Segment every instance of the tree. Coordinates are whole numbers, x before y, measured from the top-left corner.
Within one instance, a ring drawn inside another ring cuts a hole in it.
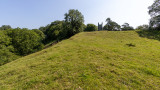
[[[27,55],[34,52],[41,50],[43,47],[43,45],[42,40],[44,39],[44,35],[42,31],[36,29],[32,30],[28,30],[27,28],[21,29],[22,28],[17,28],[15,29],[11,29],[0,31],[0,65],[2,65],[12,61],[20,57],[20,56]]]
[[[12,30],[8,30],[7,32],[8,36],[12,39],[12,44],[15,50],[15,54],[16,53],[20,55],[27,55],[34,52],[41,50],[43,48],[43,44],[42,42],[43,38],[42,38],[40,33],[38,32],[37,34],[37,31],[25,29],[14,29]]]
[[[65,23],[63,24],[64,28],[64,32],[66,32],[66,37],[69,37],[83,31],[84,15],[83,17],[82,13],[77,10],[73,9],[70,9],[68,13],[65,14]]]
[[[148,30],[149,29],[149,25],[143,24],[145,25],[141,25],[136,28],[138,30]]]
[[[7,36],[5,31],[0,31],[0,66],[14,60],[18,58],[18,56],[12,52],[14,52],[14,49],[11,43],[12,43],[11,40],[11,38]]]
[[[64,21],[57,21],[59,20],[52,22],[48,27],[46,30],[46,34],[47,38],[46,36],[46,41],[50,41],[57,40],[57,41],[63,38],[62,34],[63,32],[62,33],[63,27],[63,25]]]
[[[109,18],[106,19],[107,24],[104,26],[104,30],[114,31],[114,30],[118,31],[116,30],[120,30],[121,26],[117,24],[117,23],[113,21]]]
[[[9,25],[2,25],[0,28],[0,30],[6,30],[11,29],[11,26]]]
[[[98,29],[96,25],[92,24],[87,24],[87,28],[86,26],[85,31],[97,31]]]
[[[149,7],[149,13],[151,17],[149,25],[150,28],[156,29],[160,29],[160,0],[155,0],[153,4]]]
[[[41,31],[42,31],[45,35],[48,28],[49,28],[50,24],[46,25],[48,26],[42,26],[38,29]]]
[[[124,23],[122,26],[121,30],[124,31],[130,30],[134,30],[134,28],[127,23]]]
[[[44,40],[45,38],[45,36],[43,32],[37,29],[32,29],[32,31],[36,32],[40,37],[41,40]]]

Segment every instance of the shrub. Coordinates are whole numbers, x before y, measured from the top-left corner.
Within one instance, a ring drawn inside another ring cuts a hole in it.
[[[97,31],[98,29],[96,25],[92,24],[87,24],[87,28],[86,26],[85,31]]]

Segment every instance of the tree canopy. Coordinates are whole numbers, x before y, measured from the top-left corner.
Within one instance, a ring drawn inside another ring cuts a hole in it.
[[[107,24],[104,26],[104,30],[113,31],[115,30],[116,31],[120,30],[121,26],[120,25],[113,21],[109,18],[106,19]]]
[[[35,52],[42,49],[43,48],[43,44],[42,41],[44,37],[43,36],[41,32],[40,34],[40,31],[31,30],[25,29],[15,29],[7,31],[9,37],[12,38],[12,44],[15,49],[15,52],[20,55],[27,55],[31,53]]]
[[[69,35],[69,37],[76,34],[77,33],[84,31],[83,30],[84,17],[80,11],[79,13],[79,11],[74,9],[70,9],[68,13],[65,14],[65,23],[62,25],[66,28],[63,29],[65,30],[64,33],[66,30],[67,38]]]
[[[9,62],[18,58],[18,57],[14,52],[14,47],[12,45],[11,39],[12,40],[9,36],[8,37],[5,31],[0,31],[0,66]]]
[[[0,30],[7,30],[13,28],[9,25],[2,25],[0,28]]]
[[[98,29],[96,25],[92,24],[87,24],[86,29],[85,27],[85,31],[97,31]]]
[[[5,29],[0,31],[0,66],[7,63],[12,61],[22,56],[30,54],[40,50],[43,49],[43,45],[44,46],[42,41],[43,41],[45,37],[42,31],[41,31],[37,29],[30,30],[26,28],[23,29],[19,28],[11,29],[11,28],[9,29]]]
[[[62,26],[64,22],[65,21],[55,21],[51,23],[46,30],[46,35],[47,35],[46,39],[48,39],[50,41],[57,40],[61,39],[62,36],[61,36],[63,28],[63,26]]]
[[[130,30],[134,30],[134,28],[127,23],[124,23],[122,26],[121,30],[124,31]]]
[[[149,25],[150,24],[149,26],[151,27],[149,28],[160,29],[160,0],[155,0],[153,4],[149,7],[149,13],[151,17],[150,21]]]
[[[143,24],[145,25],[141,25],[136,28],[138,30],[148,30],[149,29],[149,25]]]

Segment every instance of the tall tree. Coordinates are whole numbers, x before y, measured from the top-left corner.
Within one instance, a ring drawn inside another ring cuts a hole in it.
[[[77,33],[84,31],[83,30],[83,28],[84,24],[83,26],[84,21],[84,17],[80,11],[79,13],[79,11],[74,9],[70,9],[68,13],[65,14],[65,21],[64,26],[65,28],[64,29],[67,35],[67,37],[69,37],[76,34]]]
[[[104,27],[105,31],[106,30],[112,31],[117,30],[115,31],[120,30],[121,26],[115,22],[113,21],[109,18],[107,18],[106,21],[107,23]]]
[[[123,24],[121,30],[122,28],[122,31],[130,30],[134,30],[134,28],[127,23],[125,23]]]
[[[64,22],[65,21],[57,21],[59,20],[52,22],[48,28],[47,27],[46,32],[47,38],[46,36],[47,41],[59,40],[63,37],[62,34],[63,26],[62,26]]]
[[[149,7],[149,13],[151,17],[150,22],[149,24],[151,25],[149,25],[151,29],[152,28],[160,29],[160,0],[155,0],[153,4]]]

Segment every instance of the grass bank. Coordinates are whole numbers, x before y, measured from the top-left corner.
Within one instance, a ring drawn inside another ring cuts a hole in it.
[[[126,31],[116,32],[100,31],[98,32],[86,32],[80,33],[49,48],[43,50],[39,52],[29,55],[7,64],[0,67],[0,89],[61,89],[160,89],[160,46],[160,42],[157,40],[140,37],[136,31]]]

